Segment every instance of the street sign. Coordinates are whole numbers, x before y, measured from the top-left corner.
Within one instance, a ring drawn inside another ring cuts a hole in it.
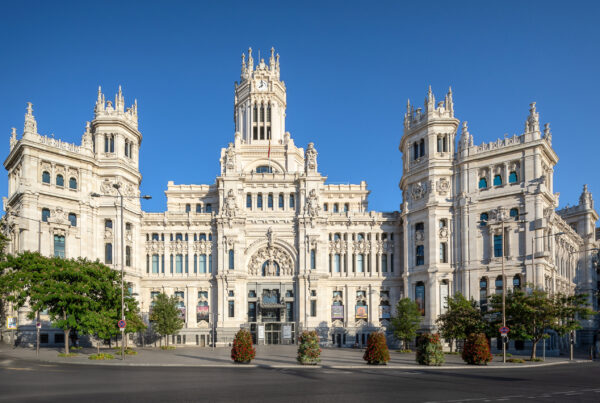
[[[7,329],[12,330],[16,330],[17,328],[17,318],[15,317],[10,316],[8,317],[7,318]]]
[[[36,328],[39,329],[40,329],[42,325],[41,322],[36,322]]]
[[[509,332],[510,331],[508,327],[504,326],[500,328],[499,331],[503,336],[507,335]]]
[[[118,326],[121,330],[125,329],[126,325],[126,321],[124,320],[119,320],[118,322]]]

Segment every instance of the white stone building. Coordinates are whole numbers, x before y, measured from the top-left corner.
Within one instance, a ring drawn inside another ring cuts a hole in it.
[[[120,87],[113,105],[99,90],[92,122],[87,124],[80,146],[38,134],[32,108],[28,105],[22,137],[12,130],[9,154],[4,163],[10,183],[4,204],[11,251],[39,250],[46,255],[96,258],[119,270],[124,261],[126,278],[144,313],[149,311],[155,292],[178,296],[186,327],[173,340],[180,344],[209,345],[215,331],[217,345],[230,342],[236,329],[248,326],[259,343],[290,343],[300,329],[318,329],[323,339],[334,345],[364,344],[368,333],[388,326],[390,314],[397,300],[405,295],[418,301],[424,316],[423,329],[434,329],[437,316],[445,309],[444,297],[459,291],[485,305],[489,294],[502,290],[502,253],[508,288],[532,283],[552,291],[596,293],[598,285],[594,268],[595,224],[598,218],[591,195],[585,187],[578,206],[557,211],[558,193],[553,193],[553,168],[559,159],[552,148],[549,125],[541,133],[538,114],[533,103],[523,133],[476,147],[464,121],[457,143],[459,120],[455,118],[451,91],[437,105],[430,89],[423,109],[408,105],[400,147],[403,159],[402,212],[369,212],[367,184],[330,185],[318,170],[316,147],[310,142],[305,149],[297,147],[285,126],[286,86],[280,79],[279,56],[272,51],[268,65],[261,59],[255,66],[251,51],[242,56],[241,82],[236,84],[234,105],[235,133],[231,143],[220,152],[221,173],[211,185],[167,185],[167,212],[147,214],[141,210],[139,186],[141,179],[138,163],[142,137],[137,128],[137,103],[126,109]],[[588,340],[597,323],[586,322]],[[119,206],[119,193],[124,195],[123,218]],[[27,323],[21,311],[19,322]]]

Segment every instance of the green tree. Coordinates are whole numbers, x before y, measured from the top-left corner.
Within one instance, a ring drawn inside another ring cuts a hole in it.
[[[18,308],[28,304],[30,309],[27,317],[33,320],[37,311],[47,310],[54,327],[63,329],[65,337],[65,353],[69,353],[69,336],[72,331],[87,333],[94,324],[95,317],[89,312],[100,312],[104,309],[110,311],[114,306],[111,298],[106,297],[115,293],[115,286],[120,283],[120,274],[97,261],[93,262],[80,258],[76,259],[48,258],[36,252],[24,252],[15,256],[9,255],[3,265],[3,271],[1,286],[7,297]]]
[[[451,350],[453,345],[453,341],[460,340],[465,340],[471,333],[480,333],[486,331],[487,323],[484,319],[483,315],[476,302],[472,299],[468,300],[460,293],[456,293],[453,297],[447,297],[447,304],[448,307],[446,313],[440,315],[436,321],[440,333],[443,338],[450,341]]]
[[[421,314],[417,303],[409,298],[404,298],[399,300],[396,306],[396,314],[392,319],[392,327],[395,338],[400,341],[404,341],[404,348],[408,350],[409,342],[416,337],[417,331],[420,327],[421,318]]]
[[[151,311],[150,319],[153,323],[153,327],[158,334],[165,336],[176,334],[183,326],[183,321],[179,316],[179,311],[177,305],[178,301],[177,297],[173,296],[170,297],[163,293],[159,293],[155,298]],[[167,338],[167,346],[168,344],[168,336]]]
[[[510,335],[516,340],[531,340],[533,344],[531,356],[533,360],[536,356],[537,343],[544,338],[549,337],[545,330],[553,330],[562,335],[581,327],[578,320],[586,318],[594,312],[586,306],[586,295],[567,296],[560,294],[550,295],[545,291],[538,289],[534,289],[528,293],[521,290],[513,290],[506,293],[506,324],[510,329]],[[502,299],[501,293],[491,297],[493,320],[493,325],[496,329],[501,325]]]
[[[126,325],[125,332],[126,334],[133,333],[137,333],[145,330],[147,326],[142,319],[140,311],[137,300],[128,294],[125,298],[125,311]],[[125,338],[125,345],[127,348],[127,338]]]

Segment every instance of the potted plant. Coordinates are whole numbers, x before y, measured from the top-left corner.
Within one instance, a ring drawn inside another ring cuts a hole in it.
[[[370,365],[386,365],[390,358],[389,352],[386,340],[384,333],[380,332],[376,332],[369,335],[367,341],[367,347],[363,356],[363,359]]]
[[[250,332],[246,329],[240,329],[236,334],[234,339],[232,348],[231,352],[231,356],[232,360],[236,363],[243,363],[247,364],[251,362],[251,360],[255,358],[256,351],[252,344],[252,336]]]
[[[465,342],[462,353],[462,358],[467,364],[476,365],[485,365],[493,359],[487,339],[484,333],[473,333],[468,336]]]
[[[422,365],[437,366],[441,366],[445,361],[439,334],[435,333],[436,334],[425,333],[420,336],[418,340],[418,345],[416,357],[417,362]]]
[[[303,331],[299,338],[299,344],[297,356],[297,360],[300,364],[307,365],[316,365],[321,361],[320,358],[321,349],[319,345],[319,338],[316,331]]]

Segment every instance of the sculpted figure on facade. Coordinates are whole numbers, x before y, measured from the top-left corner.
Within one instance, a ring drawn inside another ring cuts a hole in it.
[[[307,173],[312,172],[316,172],[317,168],[317,156],[318,154],[314,146],[314,142],[310,142],[307,147],[305,155],[305,172]]]
[[[230,142],[227,149],[225,153],[225,164],[226,170],[234,170],[235,168],[235,163],[236,153],[234,149],[233,143]]]
[[[415,201],[419,200],[423,198],[427,192],[427,187],[426,183],[422,182],[419,182],[412,185],[411,194],[413,200]]]
[[[319,213],[321,208],[319,203],[317,194],[315,189],[312,189],[309,193],[309,194],[306,200],[305,211],[305,213],[313,217],[317,216]]]
[[[225,203],[225,215],[229,217],[234,217],[237,209],[237,207],[233,190],[230,189],[226,198]]]

